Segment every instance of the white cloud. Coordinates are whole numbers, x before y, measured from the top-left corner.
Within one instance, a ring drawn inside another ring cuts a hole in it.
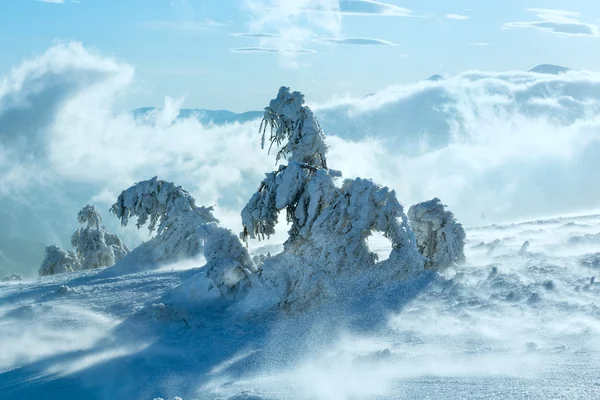
[[[462,15],[456,14],[446,14],[446,18],[448,19],[459,20],[465,20],[469,19],[469,16]]]
[[[577,18],[581,15],[576,12],[552,9],[539,9],[534,8],[526,10],[535,13],[538,18],[538,21],[529,21],[525,22],[519,21],[506,23],[502,26],[506,29],[518,28],[534,29],[543,32],[565,37],[575,37],[579,36],[584,37],[600,37],[600,30],[597,25],[583,22]]]
[[[392,87],[363,99],[337,99],[331,106],[312,105],[326,132],[331,150],[329,164],[351,178],[361,175],[392,187],[407,205],[438,195],[466,224],[477,220],[484,209],[489,219],[555,212],[593,204],[600,198],[600,187],[589,184],[600,165],[600,118],[596,115],[600,105],[600,75],[574,71],[559,75],[472,72],[439,81]],[[128,114],[116,115],[112,104],[133,82],[133,69],[125,63],[90,52],[78,44],[56,45],[41,56],[15,67],[0,83],[0,203],[14,202],[19,194],[33,204],[36,213],[19,224],[47,224],[63,230],[84,201],[110,202],[110,198],[133,183],[156,175],[182,185],[191,191],[201,205],[218,205],[217,213],[233,231],[239,228],[239,212],[266,172],[273,170],[273,159],[259,148],[258,122],[229,126],[203,126],[194,119],[175,120],[182,101],[166,99],[165,106],[149,120],[137,120]],[[40,210],[44,203],[48,207],[48,215]],[[509,183],[515,190],[503,190]]]
[[[538,14],[551,15],[556,15],[570,17],[577,17],[581,15],[579,12],[575,12],[571,11],[556,9],[534,8],[529,8],[525,10],[531,12]]]
[[[35,0],[38,2],[48,3],[57,4],[64,4],[65,1],[63,0]]]
[[[260,38],[260,43],[255,47],[269,49],[278,50],[281,55],[282,66],[293,67],[298,66],[296,56],[302,52],[292,51],[304,49],[316,37],[328,35],[338,36],[341,30],[341,15],[339,15],[339,5],[338,0],[289,0],[284,2],[277,0],[245,0],[245,4],[249,12],[250,18],[249,24],[251,33],[258,33],[266,31],[272,32],[275,36],[265,37]]]

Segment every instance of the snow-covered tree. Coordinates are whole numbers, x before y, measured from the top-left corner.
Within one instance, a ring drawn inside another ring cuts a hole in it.
[[[94,205],[86,205],[78,214],[78,221],[81,226],[72,236],[71,243],[73,250],[66,251],[55,245],[46,246],[45,256],[39,271],[40,275],[51,275],[59,273],[110,266],[114,264],[125,256],[129,251],[118,236],[109,232],[102,224],[102,218]]]
[[[415,239],[402,206],[397,199],[394,191],[365,179],[345,180],[341,187],[336,186],[335,179],[340,177],[341,173],[327,168],[325,137],[313,113],[304,103],[304,96],[283,87],[267,109],[261,127],[264,147],[264,126],[271,126],[270,143],[280,148],[276,159],[287,158],[289,163],[268,174],[242,211],[243,240],[251,238],[265,239],[274,233],[280,211],[286,209],[287,221],[291,226],[283,253],[265,260],[262,266],[261,277],[266,284],[280,289],[281,306],[295,307],[342,290],[339,280],[349,278],[347,288],[360,281],[371,286],[381,284],[390,279],[399,279],[423,267],[423,260],[416,248]],[[373,231],[380,231],[392,242],[392,252],[388,260],[377,264],[377,255],[369,250],[366,241]]]
[[[237,236],[230,231],[218,225],[219,221],[214,216],[212,207],[197,206],[195,200],[187,191],[171,182],[163,181],[155,177],[149,180],[140,182],[122,192],[110,211],[121,220],[121,225],[126,226],[132,217],[137,217],[136,226],[139,228],[147,223],[150,232],[156,231],[155,237],[146,242],[130,254],[137,259],[156,264],[168,264],[205,255],[207,263],[205,269],[208,276],[223,295],[233,296],[249,284],[249,275],[257,270],[246,249]]]
[[[434,199],[414,205],[409,209],[408,214],[411,226],[415,234],[418,248],[420,252],[427,260],[425,264],[426,268],[439,269],[445,268],[456,263],[460,264],[465,261],[464,246],[466,235],[464,230],[461,224],[457,222],[452,212],[447,209],[438,198]]]
[[[94,205],[86,205],[78,214],[78,221],[82,226],[72,235],[71,242],[76,255],[81,264],[81,269],[92,269],[110,266],[114,264],[125,256],[130,251],[127,247],[116,234],[110,233],[102,224],[102,218]]]
[[[69,272],[73,272],[81,269],[81,265],[76,255],[73,251],[66,251],[55,245],[50,245],[45,248],[44,259],[39,270],[39,276],[45,276]]]

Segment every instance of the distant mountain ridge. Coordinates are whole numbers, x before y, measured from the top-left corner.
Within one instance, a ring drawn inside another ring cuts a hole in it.
[[[260,118],[264,115],[262,111],[250,111],[242,113],[236,113],[226,110],[189,109],[180,109],[177,119],[195,118],[203,124],[208,124],[213,123],[217,125],[237,122],[240,123],[246,122]],[[144,107],[136,109],[131,112],[135,118],[144,118],[149,116],[154,112],[160,110],[155,107]]]
[[[557,75],[568,72],[568,71],[572,71],[572,69],[556,65],[548,64],[541,64],[529,70],[528,72]]]
[[[237,113],[227,110],[191,109],[181,109],[176,119],[184,119],[192,117],[196,119],[203,124],[217,124],[215,125],[234,123],[243,123],[262,118],[264,111],[249,111],[241,113]],[[544,74],[558,75],[573,70],[566,67],[550,64],[540,64],[527,71],[530,72]],[[150,117],[152,113],[160,109],[156,107],[141,107],[130,112],[136,118],[146,118]],[[434,74],[426,79],[427,81],[436,82],[445,80],[444,76],[438,74]],[[377,94],[374,92],[366,95],[362,98],[368,98]]]

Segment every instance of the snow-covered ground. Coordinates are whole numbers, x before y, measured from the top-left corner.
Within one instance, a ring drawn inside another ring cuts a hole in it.
[[[195,297],[178,287],[200,271],[182,264],[150,272],[117,275],[110,268],[41,278],[34,281],[0,282],[0,397],[20,399],[173,399],[304,399],[406,398],[417,399],[593,399],[600,394],[597,367],[600,363],[600,282],[594,280],[600,269],[600,216],[585,216],[467,229],[466,265],[437,275],[433,274],[343,306],[336,304],[299,315],[278,313],[249,316],[223,310],[226,304]],[[384,238],[375,236],[368,245],[380,254],[390,253]]]

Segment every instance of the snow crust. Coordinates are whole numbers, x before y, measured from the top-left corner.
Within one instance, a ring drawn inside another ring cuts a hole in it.
[[[460,223],[457,222],[452,212],[447,209],[438,198],[434,199],[411,206],[408,212],[411,227],[415,233],[417,246],[420,252],[427,260],[425,264],[425,268],[436,269],[442,269],[457,264],[465,263],[464,247],[466,236],[465,231]]]

